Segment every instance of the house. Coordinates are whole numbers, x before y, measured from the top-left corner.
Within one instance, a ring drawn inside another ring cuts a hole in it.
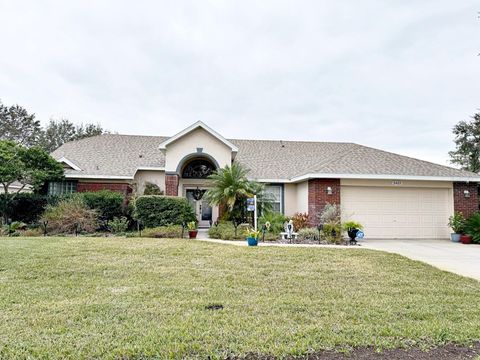
[[[93,191],[108,189],[129,194],[134,188],[141,194],[147,182],[156,183],[167,195],[188,197],[194,207],[200,224],[206,224],[219,218],[219,207],[211,207],[204,199],[194,200],[200,192],[209,188],[209,182],[206,178],[213,170],[238,162],[248,168],[250,177],[267,185],[267,191],[275,198],[274,208],[288,216],[298,212],[313,214],[320,212],[326,203],[341,204],[343,217],[361,222],[368,238],[448,238],[450,231],[447,225],[449,216],[455,211],[462,211],[467,217],[478,210],[478,196],[477,187],[480,177],[476,174],[352,143],[226,139],[200,120],[172,137],[152,136],[137,136],[108,134],[66,143],[51,155],[64,164],[66,171],[66,182],[48,184],[50,193]]]

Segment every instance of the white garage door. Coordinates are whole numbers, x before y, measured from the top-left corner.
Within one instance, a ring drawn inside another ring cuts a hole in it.
[[[452,211],[451,199],[452,195],[450,189],[440,188],[406,188],[376,187],[342,186],[341,191],[341,201],[344,220],[349,219],[358,221],[365,225],[365,238],[390,238],[394,239],[417,238],[448,238],[450,231],[447,225],[448,219]]]

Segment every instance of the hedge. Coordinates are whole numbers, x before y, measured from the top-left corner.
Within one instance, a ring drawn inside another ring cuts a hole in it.
[[[114,219],[116,217],[120,217],[124,215],[124,204],[125,198],[122,194],[115,192],[107,190],[103,190],[96,192],[86,192],[78,193],[75,195],[81,197],[86,206],[98,212],[99,218],[102,221],[107,222]]]
[[[154,195],[148,196],[140,196],[136,201],[136,218],[147,228],[152,228],[161,226],[176,225],[181,225],[185,222],[196,221],[196,217],[192,207],[189,202],[185,198]]]
[[[6,212],[7,217],[13,221],[18,221],[29,224],[36,223],[44,211],[47,205],[54,203],[59,199],[55,198],[50,198],[45,195],[30,193],[18,193],[13,199],[9,201],[6,209],[3,208],[5,203],[5,194],[0,194],[0,214],[3,216]],[[11,193],[7,196],[12,197]]]

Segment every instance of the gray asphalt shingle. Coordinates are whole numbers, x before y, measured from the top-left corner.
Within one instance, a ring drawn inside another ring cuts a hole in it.
[[[288,179],[307,174],[361,174],[384,175],[433,176],[446,177],[476,177],[476,174],[388,152],[352,143],[257,140],[250,140],[232,139],[231,142],[239,148],[236,160],[250,169],[249,177],[260,179]],[[76,164],[82,171],[67,170],[68,173],[95,176],[126,176],[133,177],[138,167],[165,167],[165,157],[158,148],[159,144],[169,138],[161,136],[144,136],[108,134],[66,143],[51,154],[57,159],[64,157]]]

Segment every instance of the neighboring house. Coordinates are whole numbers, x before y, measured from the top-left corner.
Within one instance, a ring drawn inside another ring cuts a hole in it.
[[[15,182],[8,186],[8,192],[11,193],[15,193],[19,192],[22,193],[27,192],[31,192],[31,186],[27,185],[25,185],[25,186],[18,182]],[[0,194],[4,193],[5,191],[3,185],[0,185]]]
[[[146,182],[156,183],[167,195],[187,197],[194,205],[201,225],[218,219],[219,211],[217,207],[211,208],[205,200],[193,201],[195,191],[208,189],[210,182],[205,178],[214,170],[237,161],[249,169],[249,176],[267,185],[267,189],[275,198],[275,209],[289,215],[300,212],[316,215],[328,203],[341,204],[344,218],[356,220],[365,225],[366,236],[370,238],[448,238],[450,230],[447,226],[448,218],[455,210],[461,211],[467,216],[478,210],[477,183],[480,177],[476,174],[407,157],[351,143],[316,142],[226,139],[205,124],[199,121],[172,137],[116,135],[108,134],[66,143],[54,152],[53,156],[65,165],[67,182],[49,184],[49,193],[58,193],[109,189],[129,194],[134,186],[141,195]]]

